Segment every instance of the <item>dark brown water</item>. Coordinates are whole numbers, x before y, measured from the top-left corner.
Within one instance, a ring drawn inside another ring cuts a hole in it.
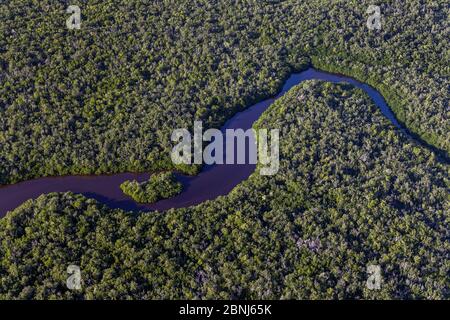
[[[249,177],[255,171],[256,165],[223,164],[225,165],[213,165],[205,166],[199,175],[192,177],[177,174],[178,179],[184,184],[184,190],[180,195],[149,205],[138,204],[122,193],[119,187],[121,183],[127,180],[134,179],[141,181],[147,180],[150,174],[138,174],[126,173],[113,175],[85,176],[70,176],[43,178],[27,181],[13,185],[0,187],[0,217],[29,199],[33,199],[42,194],[53,192],[72,192],[82,194],[89,198],[93,198],[113,208],[119,208],[127,210],[164,210],[172,208],[188,207],[227,194],[238,184]],[[306,80],[323,80],[331,82],[346,82],[364,90],[373,100],[387,118],[401,131],[406,132],[398,122],[381,95],[373,88],[348,77],[331,74],[310,68],[303,72],[291,75],[284,85],[282,90],[276,97],[265,100],[252,106],[244,111],[237,114],[225,124],[222,130],[240,128],[245,130],[251,128],[253,124],[270,105],[292,87]]]

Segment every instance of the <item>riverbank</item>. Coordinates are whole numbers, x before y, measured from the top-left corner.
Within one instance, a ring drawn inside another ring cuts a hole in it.
[[[48,177],[23,182],[13,185],[4,186],[0,188],[0,216],[4,216],[8,211],[12,210],[28,199],[34,199],[40,195],[55,192],[74,192],[96,200],[113,208],[118,208],[130,211],[149,211],[156,210],[160,211],[175,208],[189,207],[227,194],[238,184],[249,177],[255,170],[256,166],[251,164],[240,165],[234,164],[232,165],[207,165],[197,176],[189,176],[179,172],[175,174],[177,178],[183,185],[185,190],[180,194],[172,198],[163,200],[153,204],[140,204],[135,202],[120,191],[120,184],[127,180],[143,181],[149,178],[149,173],[124,173],[109,175]],[[411,135],[409,131],[399,122],[381,94],[370,86],[350,77],[317,70],[312,67],[302,72],[293,74],[287,78],[280,92],[274,97],[262,101],[237,114],[226,122],[220,130],[233,129],[249,129],[272,104],[294,86],[308,80],[320,80],[335,83],[344,82],[361,89],[365,91],[388,120],[404,134],[408,135],[417,142],[426,146],[424,142]]]

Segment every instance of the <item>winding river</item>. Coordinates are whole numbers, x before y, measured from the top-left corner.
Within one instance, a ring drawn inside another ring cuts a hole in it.
[[[236,164],[232,165],[213,165],[205,166],[197,176],[188,176],[177,174],[177,178],[184,184],[184,191],[177,196],[150,205],[137,203],[122,193],[119,187],[125,180],[135,179],[141,181],[147,180],[150,174],[139,174],[127,173],[111,175],[46,177],[0,187],[0,217],[4,216],[7,212],[17,207],[27,200],[36,198],[40,195],[52,192],[72,192],[82,194],[89,198],[93,198],[113,208],[119,208],[132,211],[142,210],[146,211],[185,207],[192,206],[228,193],[238,184],[249,177],[254,171],[257,166],[248,164],[242,165]],[[322,80],[335,83],[346,82],[364,90],[372,99],[382,112],[397,128],[406,133],[405,129],[399,124],[380,93],[368,85],[348,77],[327,73],[311,68],[300,73],[293,74],[288,78],[279,94],[275,97],[262,101],[239,113],[226,122],[222,130],[240,128],[245,130],[251,128],[253,124],[272,103],[294,86],[306,80]]]

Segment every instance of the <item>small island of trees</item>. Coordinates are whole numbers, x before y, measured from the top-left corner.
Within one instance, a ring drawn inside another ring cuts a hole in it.
[[[123,192],[132,197],[136,201],[140,203],[153,203],[159,200],[169,198],[181,193],[183,187],[181,183],[177,181],[175,175],[170,172],[166,173],[160,173],[151,176],[149,180],[141,183],[135,180],[123,182],[120,187]]]

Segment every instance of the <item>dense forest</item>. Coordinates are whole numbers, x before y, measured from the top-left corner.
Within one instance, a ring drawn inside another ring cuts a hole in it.
[[[280,172],[273,176],[253,175],[227,195],[195,207],[148,213],[134,213],[113,209],[74,193],[50,194],[28,201],[0,220],[0,298],[152,299],[171,298],[337,299],[348,298],[449,298],[450,236],[449,165],[441,163],[435,153],[411,140],[392,126],[363,92],[348,85],[309,81],[292,89],[267,110],[255,126],[280,129]],[[65,26],[67,1],[48,0],[7,0],[0,3],[0,184],[8,184],[36,177],[54,175],[174,170],[170,157],[172,129],[190,128],[195,120],[202,120],[205,127],[219,127],[236,112],[276,93],[289,74],[310,66],[354,77],[379,89],[399,120],[412,132],[444,153],[450,151],[448,16],[448,1],[380,1],[383,17],[381,30],[367,30],[367,9],[373,1],[299,0],[236,1],[232,0],[112,0],[72,1],[82,9],[82,29],[69,31]],[[81,266],[83,285],[82,291],[69,291],[65,285],[68,264]],[[368,290],[365,284],[368,264],[381,265],[383,283],[380,290]],[[184,167],[178,169],[193,174],[198,168]]]
[[[66,28],[66,1],[9,0],[0,4],[0,183],[11,183],[39,176],[69,174],[104,173],[169,169],[173,167],[169,158],[170,134],[174,128],[191,127],[194,119],[203,121],[205,126],[217,127],[237,111],[265,97],[275,94],[288,74],[310,63],[319,68],[353,76],[374,86],[384,95],[399,119],[425,140],[443,150],[450,151],[448,98],[449,52],[448,1],[386,1],[380,4],[383,15],[382,30],[369,30],[366,25],[369,1],[309,1],[287,0],[254,1],[206,0],[193,2],[185,0],[143,1],[73,1],[81,7],[83,25],[79,31]]]
[[[181,193],[183,187],[181,183],[177,181],[175,175],[170,172],[165,173],[153,174],[148,181],[140,182],[134,180],[130,181],[128,180],[121,184],[120,189],[126,194],[132,197],[137,203],[153,203],[159,200],[169,198]]]
[[[195,207],[158,212],[136,214],[108,208],[93,200],[69,193],[47,195],[26,203],[0,220],[0,274],[0,298],[85,298],[89,299],[234,298],[449,298],[449,232],[448,169],[437,162],[434,154],[409,140],[387,120],[364,93],[349,86],[310,81],[293,89],[270,108],[257,125],[282,129],[280,173],[273,176],[262,176],[255,173],[228,195]],[[79,265],[82,271],[83,287],[81,291],[71,291],[65,288],[66,269],[69,264]],[[365,286],[367,264],[381,265],[383,284],[380,291],[370,291]]]

